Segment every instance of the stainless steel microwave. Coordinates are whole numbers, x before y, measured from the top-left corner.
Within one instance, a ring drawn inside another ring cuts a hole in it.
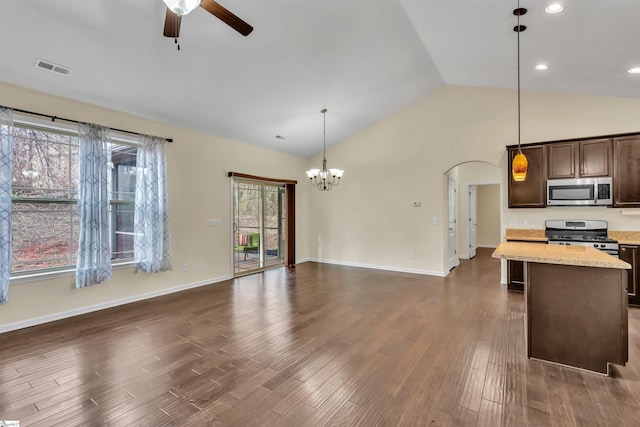
[[[597,178],[561,179],[553,179],[547,180],[547,206],[611,206],[613,194],[611,177],[599,177]]]

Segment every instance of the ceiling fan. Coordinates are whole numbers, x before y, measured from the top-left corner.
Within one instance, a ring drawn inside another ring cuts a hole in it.
[[[200,6],[224,22],[232,28],[244,36],[248,35],[253,31],[253,27],[225,8],[214,0],[163,0],[167,7],[164,29],[164,36],[176,39],[176,44],[179,36],[181,20],[182,16],[187,14]]]

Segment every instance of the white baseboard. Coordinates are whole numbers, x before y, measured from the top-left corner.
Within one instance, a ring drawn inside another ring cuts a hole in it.
[[[446,277],[449,273],[449,271],[442,271],[444,272],[437,271],[417,269],[405,268],[400,267],[379,265],[358,263],[348,262],[333,260],[311,258],[308,260],[314,262],[330,264],[347,266],[392,271],[416,274],[427,275],[442,277]]]
[[[71,317],[101,310],[152,298],[203,286],[228,280],[234,277],[230,275],[220,277],[191,283],[171,288],[146,293],[93,305],[65,311],[3,325],[0,325],[0,333],[21,329]]]

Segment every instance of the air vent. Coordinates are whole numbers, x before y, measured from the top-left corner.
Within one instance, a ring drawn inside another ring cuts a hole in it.
[[[46,70],[62,75],[66,76],[70,74],[71,70],[70,68],[55,64],[49,61],[44,60],[40,59],[36,59],[34,66],[42,69]]]

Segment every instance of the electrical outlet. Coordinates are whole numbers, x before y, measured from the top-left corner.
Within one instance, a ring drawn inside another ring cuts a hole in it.
[[[203,269],[203,261],[198,261],[197,264],[197,269],[199,270]]]
[[[438,219],[437,217],[433,217],[432,219],[432,223],[433,225],[437,225],[438,223]]]
[[[188,272],[188,265],[186,264],[182,264],[182,271],[184,272]]]
[[[409,258],[411,259],[415,259],[415,253],[414,251],[410,251],[409,254]]]
[[[332,251],[332,244],[328,244],[327,246],[327,250],[330,251]]]

